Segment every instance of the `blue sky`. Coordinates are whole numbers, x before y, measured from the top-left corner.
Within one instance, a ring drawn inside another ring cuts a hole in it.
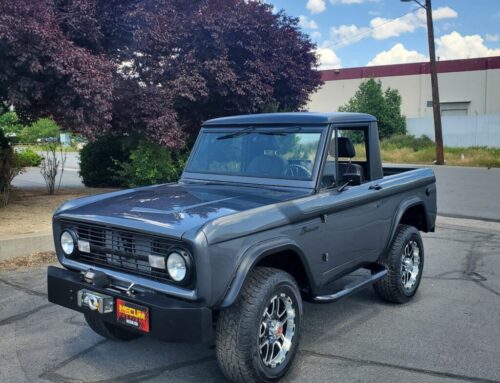
[[[318,52],[324,69],[330,68],[415,62],[428,60],[427,34],[425,24],[425,13],[415,2],[402,2],[398,0],[267,0],[277,9],[283,9],[290,15],[300,18],[303,31],[309,34],[318,45]],[[493,56],[500,56],[500,0],[432,0],[437,55],[441,60]]]

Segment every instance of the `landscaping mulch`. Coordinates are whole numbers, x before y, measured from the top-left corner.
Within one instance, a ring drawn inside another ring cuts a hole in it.
[[[66,201],[83,196],[103,193],[115,190],[115,189],[90,188],[68,189],[61,189],[54,195],[48,195],[45,188],[38,189],[14,189],[11,194],[10,203],[5,207],[0,207],[0,238],[5,237],[24,234],[47,234],[51,232],[52,216],[56,209]]]
[[[25,268],[55,263],[57,260],[57,258],[54,251],[47,252],[42,252],[33,254],[26,256],[20,256],[16,257],[6,260],[0,261],[0,271],[13,270],[21,268]]]

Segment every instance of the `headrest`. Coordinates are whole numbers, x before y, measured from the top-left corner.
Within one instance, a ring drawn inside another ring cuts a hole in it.
[[[338,157],[344,157],[351,158],[355,157],[355,149],[353,144],[349,137],[338,137]],[[329,154],[333,157],[335,156],[335,153],[334,138],[331,142],[329,150]]]
[[[266,150],[278,150],[279,146],[277,142],[275,137],[271,135],[258,134],[253,136],[252,139],[253,142],[259,144],[254,147],[259,147],[259,149]]]

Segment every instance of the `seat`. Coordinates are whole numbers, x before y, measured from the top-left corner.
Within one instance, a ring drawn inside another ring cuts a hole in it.
[[[284,174],[286,166],[285,161],[281,157],[263,154],[264,155],[259,155],[253,158],[248,166],[247,173],[254,175],[264,176],[269,177],[282,177]]]
[[[278,155],[271,154],[278,151],[279,148],[277,143],[275,137],[266,135],[257,135],[257,136],[250,138],[255,141],[253,147],[258,148],[256,153],[255,153],[248,166],[246,171],[248,174],[269,177],[282,177],[284,176],[287,165],[286,161]]]
[[[338,137],[337,141],[338,143],[338,158],[349,158],[348,162],[339,161],[339,179],[343,179],[343,174],[357,174],[360,176],[361,182],[364,182],[364,170],[362,166],[358,164],[351,163],[352,158],[356,156],[355,148],[350,138],[346,137]],[[332,140],[329,150],[331,156],[335,157],[335,147],[334,140]]]

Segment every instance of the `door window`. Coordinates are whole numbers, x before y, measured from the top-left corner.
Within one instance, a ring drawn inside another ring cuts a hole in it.
[[[328,149],[328,153],[321,178],[321,188],[331,188],[341,186],[344,182],[344,175],[354,173],[360,175],[362,183],[366,181],[367,169],[367,127],[360,127],[346,128],[342,127],[337,129],[332,132]]]

